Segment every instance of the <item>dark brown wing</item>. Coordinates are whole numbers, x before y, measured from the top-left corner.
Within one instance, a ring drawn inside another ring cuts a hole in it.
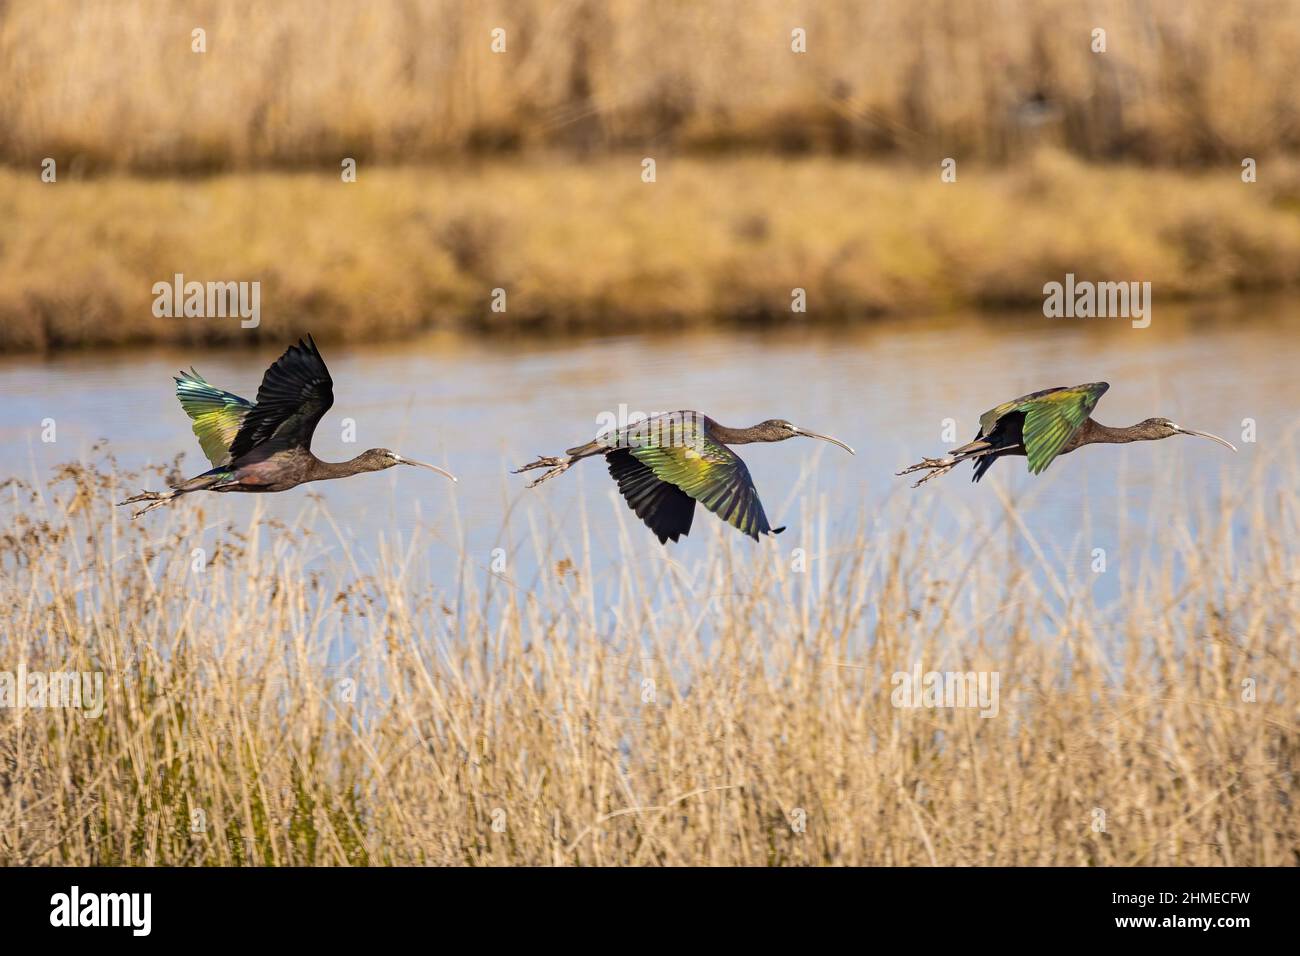
[[[273,440],[285,447],[309,448],[315,427],[333,403],[332,380],[312,338],[308,338],[289,348],[267,369],[258,392],[255,406],[247,412],[230,448],[231,461],[237,459],[263,444]]]
[[[692,525],[695,500],[676,486],[658,478],[650,467],[636,459],[628,448],[621,448],[607,454],[606,458],[610,473],[631,508],[658,537],[661,543],[687,535]]]

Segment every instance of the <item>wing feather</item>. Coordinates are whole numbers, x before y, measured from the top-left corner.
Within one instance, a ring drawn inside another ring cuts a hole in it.
[[[994,407],[980,416],[980,431],[977,439],[957,452],[978,450],[981,446],[979,439],[991,439],[1009,416],[1020,414],[1022,421],[1012,423],[1008,428],[1012,433],[1018,428],[1031,473],[1037,474],[1045,470],[1060,453],[1087,419],[1109,386],[1105,381],[1069,387],[1057,387],[1040,390]],[[978,480],[991,464],[995,456],[987,456],[977,460],[974,480]]]
[[[1048,467],[1087,419],[1108,387],[1108,383],[1091,383],[1070,388],[1060,389],[1028,399],[1021,405],[1025,418],[1022,433],[1029,471],[1037,475]]]
[[[316,425],[333,404],[332,380],[312,337],[288,348],[267,370],[258,392],[256,404],[247,414],[230,448],[231,459],[236,459],[264,443],[275,440],[288,447],[308,448]]]
[[[693,520],[695,500],[675,486],[656,477],[652,469],[635,458],[627,448],[614,450],[606,456],[610,474],[616,481],[629,506],[657,536],[662,544],[670,540],[676,541],[682,536],[688,534]]]
[[[672,485],[745,534],[756,539],[762,534],[779,532],[771,528],[746,465],[731,449],[711,437],[704,426],[703,417],[690,413],[675,413],[682,418],[674,421],[672,430],[643,429],[644,437],[633,447],[626,449],[631,456],[648,467],[658,479]],[[658,434],[671,434],[673,441],[660,443],[657,438]]]
[[[175,377],[177,397],[183,409],[192,420],[192,428],[206,457],[215,468],[225,465],[231,460],[230,448],[244,420],[254,405],[241,397],[210,385],[193,367],[189,372],[181,371]]]

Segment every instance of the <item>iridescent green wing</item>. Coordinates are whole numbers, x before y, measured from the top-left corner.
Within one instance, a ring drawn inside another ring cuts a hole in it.
[[[210,385],[192,368],[189,373],[182,371],[175,377],[177,397],[183,409],[193,421],[193,429],[205,455],[215,468],[230,462],[230,447],[248,411],[253,408],[253,404],[238,396]]]
[[[710,438],[701,416],[694,420],[677,423],[670,429],[650,429],[628,450],[636,459],[649,467],[659,479],[673,485],[743,533],[757,540],[760,534],[773,533],[766,517],[749,472],[743,461],[725,445]]]
[[[1054,387],[1027,394],[1011,401],[1005,402],[986,412],[980,418],[980,436],[988,436],[996,428],[998,421],[1010,413],[1024,410],[1024,406],[1030,402],[1057,392],[1067,391],[1067,387]]]
[[[1100,382],[1070,387],[1060,387],[1032,393],[1012,402],[1003,404],[981,416],[981,434],[988,435],[999,419],[1012,412],[1024,413],[1022,437],[1028,460],[1029,472],[1037,475],[1047,468],[1089,416],[1109,387],[1108,383]]]

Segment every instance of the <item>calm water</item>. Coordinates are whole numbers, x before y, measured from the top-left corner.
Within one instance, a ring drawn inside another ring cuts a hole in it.
[[[988,479],[976,487],[964,467],[913,492],[893,471],[944,450],[943,420],[955,419],[958,442],[973,436],[979,414],[1000,401],[1046,386],[1105,380],[1113,384],[1095,416],[1117,426],[1157,415],[1234,440],[1241,454],[1192,438],[1082,451],[1058,462],[1042,479],[1030,479],[1022,462],[998,462],[989,476],[1022,496],[1022,515],[1029,529],[1071,538],[1085,519],[1101,541],[1124,520],[1150,515],[1156,469],[1178,469],[1193,494],[1213,498],[1221,482],[1246,482],[1258,460],[1294,429],[1300,390],[1296,369],[1299,301],[1270,299],[1157,309],[1151,327],[1138,331],[1117,320],[1047,320],[1036,314],[887,321],[853,328],[611,337],[553,344],[522,341],[475,342],[441,336],[395,346],[324,348],[335,383],[336,403],[317,431],[315,449],[324,458],[345,459],[368,447],[381,446],[447,466],[462,478],[456,486],[429,472],[403,468],[315,486],[363,561],[376,557],[381,533],[390,541],[421,527],[432,574],[454,578],[463,539],[471,565],[487,567],[507,514],[512,537],[526,541],[533,528],[582,556],[577,524],[584,499],[592,521],[592,568],[610,568],[618,539],[613,485],[598,460],[531,491],[507,469],[593,437],[600,412],[698,409],[731,426],[777,416],[838,437],[857,448],[857,458],[810,439],[742,448],[773,524],[790,525],[780,543],[793,547],[815,531],[800,521],[811,502],[826,509],[832,535],[881,510],[886,495],[936,495],[941,515],[999,507]],[[96,439],[106,438],[126,467],[166,461],[183,449],[188,475],[207,467],[172,392],[171,373],[192,364],[211,382],[251,398],[276,344],[251,351],[151,350],[0,359],[0,434],[8,451],[4,470],[28,478],[45,476],[54,463],[86,455]],[[304,510],[306,488],[275,496],[226,496],[224,505],[239,516],[260,500],[270,514],[292,520]],[[709,548],[716,520],[699,510],[691,538],[670,548],[685,561]],[[639,560],[660,561],[661,546],[639,522],[628,526]],[[41,443],[40,422],[57,421],[57,444]],[[1259,442],[1242,444],[1242,421],[1257,423]],[[346,418],[356,419],[356,444],[340,441]]]

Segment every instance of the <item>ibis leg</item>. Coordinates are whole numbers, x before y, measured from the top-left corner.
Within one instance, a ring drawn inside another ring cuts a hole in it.
[[[1011,451],[1019,447],[1018,445],[1010,445],[996,448],[981,444],[976,450],[968,451],[957,449],[946,458],[927,458],[897,473],[901,476],[924,470],[929,472],[912,484],[914,488],[931,479],[947,473],[962,462],[994,454]]]
[[[210,471],[178,484],[173,484],[173,490],[169,493],[144,491],[118,503],[118,506],[146,501],[151,502],[143,508],[133,513],[132,517],[137,518],[151,510],[167,503],[184,494],[194,491],[207,489],[212,490],[224,490],[232,484],[232,471],[228,468],[215,468]]]
[[[143,508],[136,511],[132,514],[132,518],[138,518],[149,511],[168,503],[185,492],[179,491],[173,491],[169,493],[151,492],[143,492],[128,498],[117,504],[119,506],[146,501],[151,502]]]
[[[570,456],[561,457],[545,456],[539,456],[538,460],[515,469],[513,473],[517,473],[540,468],[546,468],[550,469],[537,479],[529,483],[527,487],[535,487],[543,482],[564,472],[577,458]]]
[[[921,470],[928,470],[928,473],[913,483],[911,487],[917,487],[921,484],[931,479],[946,473],[959,464],[964,459],[951,457],[940,459],[927,458],[916,464],[911,466],[895,474],[902,476]]]

